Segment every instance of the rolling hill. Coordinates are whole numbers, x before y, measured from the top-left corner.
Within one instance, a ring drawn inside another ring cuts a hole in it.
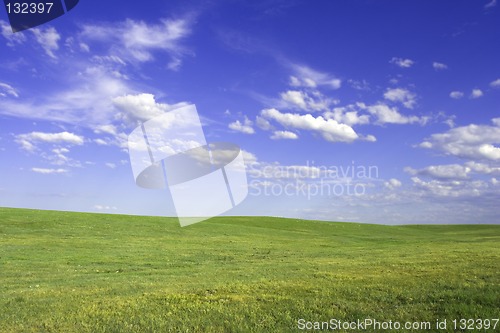
[[[334,319],[349,322],[371,318],[379,321],[430,322],[447,319],[447,328],[440,331],[461,331],[450,324],[453,319],[498,319],[500,302],[500,225],[423,225],[391,226],[311,221],[268,217],[219,217],[185,228],[179,227],[176,218],[127,216],[0,208],[0,332],[292,332]],[[376,332],[398,332],[411,330],[388,328]]]

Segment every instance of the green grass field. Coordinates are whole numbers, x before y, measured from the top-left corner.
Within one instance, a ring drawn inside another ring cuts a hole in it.
[[[500,305],[500,225],[388,226],[348,223],[334,223],[263,217],[219,217],[182,229],[174,218],[89,214],[0,208],[0,332],[297,332],[299,319],[310,321],[328,321],[333,318],[348,321],[371,318],[381,321],[417,322],[442,320],[498,318]],[[448,332],[472,331],[455,329],[448,323]],[[500,332],[500,325],[488,332]],[[384,332],[409,330],[379,330]]]

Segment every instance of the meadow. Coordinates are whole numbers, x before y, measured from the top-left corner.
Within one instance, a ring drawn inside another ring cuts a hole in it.
[[[0,332],[299,332],[299,319],[311,323],[336,319],[349,322],[370,317],[379,321],[422,322],[448,319],[447,328],[430,332],[472,332],[465,329],[453,328],[449,321],[456,319],[491,319],[500,317],[500,225],[422,225],[392,226],[311,221],[268,217],[217,217],[182,229],[175,218],[77,213],[0,208]],[[382,332],[423,331],[366,328],[366,332]],[[486,332],[500,332],[500,325]],[[359,328],[339,331],[360,332]]]

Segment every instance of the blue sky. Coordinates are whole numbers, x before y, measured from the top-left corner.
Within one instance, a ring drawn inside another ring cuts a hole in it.
[[[413,223],[498,223],[500,191],[500,6],[496,0],[474,1],[286,1],[152,2],[140,5],[135,1],[121,1],[119,5],[85,0],[67,14],[47,24],[13,35],[5,11],[0,11],[0,206],[148,215],[175,215],[170,192],[136,187],[127,148],[127,135],[141,122],[185,104],[196,104],[208,142],[225,141],[237,143],[244,152],[250,188],[247,199],[227,215],[266,215],[328,220],[394,224]]]

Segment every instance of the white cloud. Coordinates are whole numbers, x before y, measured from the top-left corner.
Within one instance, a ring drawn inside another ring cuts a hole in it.
[[[454,198],[467,196],[468,197],[481,195],[483,191],[487,189],[488,185],[484,182],[479,180],[438,180],[424,181],[417,177],[412,177],[411,179],[415,187],[423,191],[428,195],[431,195],[439,197],[450,197]]]
[[[7,41],[7,45],[11,47],[13,47],[17,44],[21,44],[25,42],[26,41],[26,37],[23,32],[21,32],[13,33],[11,28],[9,24],[6,22],[2,20],[0,20],[0,33]]]
[[[492,0],[483,6],[485,7],[483,8],[487,9],[495,7],[497,4],[497,0]]]
[[[36,173],[45,174],[63,174],[68,172],[68,170],[67,169],[57,168],[59,169],[45,168],[32,168],[31,170]]]
[[[364,91],[370,91],[370,84],[365,80],[357,80],[349,79],[348,82],[353,89]]]
[[[391,190],[401,187],[402,185],[401,181],[397,180],[399,179],[391,178],[390,180],[384,183],[384,186],[387,188]]]
[[[61,57],[60,61],[65,63],[57,68],[62,70],[54,72],[60,79],[57,86],[66,88],[55,89],[35,98],[14,100],[10,99],[0,99],[0,114],[31,119],[42,119],[46,121],[60,121],[92,128],[98,125],[109,124],[116,120],[116,110],[111,102],[113,97],[122,96],[133,91],[128,82],[114,76],[103,65],[81,68],[85,65],[74,59],[68,59]],[[25,95],[32,94],[36,96],[35,92],[26,91]]]
[[[500,175],[500,167],[496,166],[493,166],[489,164],[484,163],[480,163],[472,161],[465,162],[465,166],[469,168],[474,172],[481,174],[494,175]]]
[[[500,143],[500,118],[496,118],[492,120],[494,126],[472,124],[465,126],[453,128],[443,133],[434,134],[428,139],[420,144],[420,147],[428,149],[434,149],[442,151],[446,154],[468,159],[474,159],[496,161],[500,161],[500,147],[494,145]]]
[[[490,85],[491,87],[496,88],[500,88],[500,78],[498,79],[497,79],[491,82]]]
[[[23,149],[29,151],[34,151],[36,148],[36,143],[42,142],[43,143],[59,144],[82,145],[84,141],[84,137],[71,133],[64,131],[66,132],[55,133],[51,133],[35,132],[24,134],[17,135],[15,141],[20,144]]]
[[[306,96],[307,97],[306,93],[305,93],[301,91],[288,91],[286,92],[281,94],[282,99],[295,105],[302,109],[307,109],[307,105],[305,101]]]
[[[257,116],[256,119],[256,124],[260,129],[265,130],[269,130],[273,129],[273,127],[270,122],[266,119],[260,116]]]
[[[94,131],[97,134],[103,133],[113,135],[117,135],[117,127],[111,124],[106,124],[108,125],[100,125],[95,128]]]
[[[105,163],[105,166],[111,169],[115,169],[117,167],[115,163],[111,163],[107,162],[109,163]]]
[[[229,124],[228,127],[233,130],[247,134],[254,134],[255,132],[252,126],[253,124],[254,123],[245,116],[243,123],[238,120]]]
[[[405,171],[412,175],[428,176],[428,177],[440,179],[468,179],[471,168],[464,166],[456,164],[449,164],[447,165],[435,165],[429,166],[425,168],[417,170],[409,167],[405,168]]]
[[[454,99],[461,99],[464,95],[464,93],[459,91],[452,91],[449,96]]]
[[[275,131],[271,137],[271,139],[275,140],[284,139],[298,139],[298,138],[297,134],[289,131]]]
[[[413,93],[406,89],[400,88],[389,89],[384,93],[384,98],[391,101],[396,102],[398,102],[402,104],[407,108],[411,109],[415,106],[416,102],[416,95]]]
[[[106,146],[110,145],[110,142],[100,138],[95,139],[93,141],[97,144],[102,146]]]
[[[483,96],[483,92],[479,89],[473,89],[471,93],[470,98],[474,99],[479,98]]]
[[[117,210],[117,207],[113,206],[103,205],[94,205],[93,209],[94,208],[96,210],[102,211]]]
[[[290,77],[290,85],[296,87],[315,88],[319,86],[324,86],[333,89],[339,89],[341,86],[341,80],[329,74],[321,72],[314,70],[309,67],[302,65],[294,64],[290,64],[295,75]]]
[[[16,89],[14,89],[11,85],[4,83],[0,82],[0,97],[8,95],[10,95],[17,98],[19,95]],[[4,93],[1,92],[4,91]]]
[[[61,37],[55,28],[51,27],[46,28],[33,28],[29,30],[34,34],[36,40],[39,44],[51,58],[57,58],[54,53],[56,51],[59,49],[58,43]]]
[[[302,91],[293,90],[289,90],[280,94],[281,98],[284,103],[281,103],[281,107],[284,108],[297,109],[307,111],[321,111],[328,110],[330,106],[338,103],[338,101],[333,99],[327,98],[317,90],[313,90],[310,94],[306,92]]]
[[[382,124],[388,123],[397,124],[402,124],[419,123],[424,124],[426,120],[425,118],[420,118],[416,116],[405,116],[399,113],[397,108],[395,107],[392,108],[382,103],[366,107],[369,112],[377,117],[377,123]]]
[[[73,160],[66,156],[70,151],[66,148],[54,148],[56,149],[52,149],[52,151],[53,155],[43,153],[42,156],[43,157],[51,162],[51,164],[58,165],[79,166],[81,166],[79,162]]]
[[[113,46],[110,51],[116,52],[123,57],[133,61],[146,62],[154,59],[153,51],[159,50],[166,52],[172,57],[167,67],[176,71],[181,64],[181,57],[187,52],[180,42],[191,34],[191,19],[164,19],[158,24],[151,24],[141,21],[127,20],[123,22],[116,24],[85,25],[81,34],[85,39],[99,41]]]
[[[79,47],[81,51],[86,53],[90,52],[90,47],[85,43],[81,42],[80,44],[79,42]]]
[[[357,104],[352,104],[342,107],[336,107],[331,111],[325,112],[324,115],[327,119],[333,119],[340,123],[344,123],[350,126],[359,124],[361,125],[370,123],[370,116],[366,114],[360,115],[359,109],[366,109],[366,106],[362,103],[355,103]]]
[[[186,103],[179,103],[172,105],[161,103],[157,103],[153,94],[149,94],[143,93],[144,94],[131,95],[127,95],[116,97],[112,100],[114,106],[122,112],[117,116],[127,123],[135,126],[139,122],[143,122],[169,111],[186,105]]]
[[[437,62],[433,62],[433,67],[436,71],[443,70],[447,69],[449,67],[446,64]]]
[[[406,59],[395,57],[393,57],[390,61],[390,63],[398,66],[402,68],[407,68],[411,67],[414,63],[414,61],[410,59]]]
[[[360,138],[358,134],[348,125],[339,123],[335,120],[331,119],[326,119],[321,116],[315,117],[310,114],[303,115],[288,113],[282,113],[275,109],[264,109],[261,113],[262,116],[276,121],[282,125],[282,126],[294,128],[308,130],[318,133],[326,140],[332,142],[351,142]]]

